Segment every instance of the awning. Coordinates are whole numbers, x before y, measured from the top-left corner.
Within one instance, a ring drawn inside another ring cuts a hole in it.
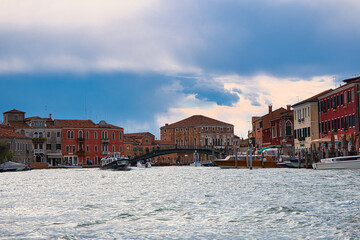
[[[257,152],[260,153],[265,150],[267,149],[274,148],[281,148],[281,146],[270,146],[262,148]]]
[[[331,142],[331,139],[329,138],[322,138],[320,139],[316,139],[311,141],[311,143],[320,143],[327,142]]]

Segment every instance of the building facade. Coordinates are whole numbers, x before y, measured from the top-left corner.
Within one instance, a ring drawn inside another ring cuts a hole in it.
[[[101,158],[112,152],[120,152],[120,154],[124,155],[124,133],[123,128],[109,124],[104,121],[100,121],[98,125],[90,120],[65,120],[55,119],[55,126],[62,128],[62,143],[63,163],[75,165],[99,165]]]
[[[234,125],[227,123],[204,116],[200,115],[195,115],[180,121],[170,124],[166,124],[160,128],[160,132],[161,140],[165,141],[169,141],[177,147],[182,148],[196,148],[209,147],[217,149],[223,149],[232,147],[232,141],[234,138]],[[179,158],[180,155],[180,159],[184,159],[186,156],[192,158],[194,157],[186,154],[177,154]],[[200,156],[201,160],[205,160],[206,156]]]
[[[32,149],[32,139],[21,134],[15,133],[13,128],[6,127],[4,126],[0,126],[0,151],[5,151],[9,150],[12,154],[11,155],[12,159],[6,159],[5,160],[6,156],[0,155],[4,157],[5,158],[0,160],[0,162],[6,161],[4,160],[10,161],[10,160],[15,162],[27,164],[32,162],[33,158]]]
[[[273,145],[280,145],[287,149],[293,142],[293,133],[290,134],[290,128],[293,129],[293,114],[291,110],[289,104],[286,109],[284,108],[280,108],[273,111],[271,104],[268,108],[268,113],[260,117],[252,117],[252,126],[253,128],[251,133],[252,137],[255,141],[254,145],[256,150]]]
[[[351,135],[356,135],[358,138],[359,130],[359,99],[360,77],[344,80],[345,85],[339,87],[328,93],[323,95],[318,98],[319,104],[318,110],[319,120],[319,135],[321,139],[330,140],[333,133],[335,140],[337,149],[343,148],[348,149],[348,146],[341,146],[344,144],[344,140],[350,144]]]
[[[292,106],[294,113],[294,145],[296,152],[300,149],[304,150],[308,150],[311,148],[311,144],[319,138],[319,123],[318,98],[325,94],[331,93],[332,89],[327,90],[322,92],[309,98],[297,103]]]

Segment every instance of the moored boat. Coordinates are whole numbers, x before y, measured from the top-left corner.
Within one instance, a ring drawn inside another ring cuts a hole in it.
[[[149,161],[138,161],[137,163],[137,167],[140,168],[151,168],[151,162]]]
[[[116,153],[112,153],[108,156],[101,159],[101,163],[100,168],[104,170],[110,169],[108,170],[114,170],[125,171],[130,170],[130,165],[129,158],[122,156],[118,153],[114,152]]]
[[[57,165],[62,168],[82,168],[82,165],[74,165],[62,164]]]
[[[16,171],[22,171],[31,170],[34,168],[27,167],[25,164],[13,162],[12,161],[8,161],[0,165],[0,170],[1,172]]]
[[[250,166],[250,161],[246,160],[246,156],[238,156],[238,160],[234,155],[230,155],[223,159],[213,160],[214,164],[215,164],[221,168],[225,169],[232,168],[249,168]],[[252,167],[255,168],[274,168],[278,167],[276,163],[272,158],[267,156],[262,159],[261,158],[260,156],[254,156],[253,160],[252,161]]]
[[[313,169],[319,170],[336,169],[360,169],[360,155],[356,155],[358,156],[351,156],[337,157],[322,159],[317,163],[313,163],[312,165]]]

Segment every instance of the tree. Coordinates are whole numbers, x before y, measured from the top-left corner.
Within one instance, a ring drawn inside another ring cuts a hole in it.
[[[6,162],[5,161],[5,160],[9,161],[13,160],[13,152],[12,152],[8,143],[6,140],[0,140],[0,163]]]

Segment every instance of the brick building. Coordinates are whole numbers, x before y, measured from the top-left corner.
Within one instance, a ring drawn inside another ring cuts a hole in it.
[[[174,147],[174,144],[170,141],[156,140],[154,135],[149,132],[141,132],[137,133],[129,133],[125,134],[124,145],[124,154],[130,158],[143,155],[149,153],[158,149],[170,149]],[[159,156],[155,158],[151,159],[152,163],[157,164],[162,164],[162,165],[171,163],[170,159],[176,159],[177,155],[175,154],[166,154],[168,155]]]
[[[7,148],[11,151],[13,155],[13,159],[6,159],[6,160],[10,161],[10,160],[15,162],[22,163],[26,164],[32,162],[33,158],[32,151],[32,141],[31,137],[28,137],[21,134],[15,133],[13,128],[4,126],[4,125],[0,126],[0,150],[4,150],[5,152],[5,148]],[[0,163],[5,160],[5,159],[0,159]]]
[[[336,148],[341,149],[345,139],[349,143],[352,133],[358,137],[359,133],[359,99],[360,81],[360,77],[353,78],[344,80],[345,85],[339,87],[328,93],[323,95],[318,98],[319,104],[319,133],[320,139],[323,139],[325,143],[330,143],[331,135],[333,132],[336,144]],[[343,146],[347,149],[350,146]]]
[[[292,134],[293,126],[293,118],[292,111],[289,104],[286,109],[284,108],[280,108],[273,111],[271,106],[268,107],[268,113],[260,117],[252,117],[252,125],[253,127],[252,132],[252,136],[255,141],[255,146],[256,150],[269,146],[274,145],[281,145],[286,148],[293,143],[293,132]]]
[[[90,120],[65,120],[55,119],[55,126],[61,127],[62,131],[62,144],[63,162],[66,163],[76,165],[90,164],[99,165],[101,158],[111,152],[119,152],[124,155],[124,133],[123,128],[109,124],[104,121],[100,121],[98,125]]]
[[[187,147],[212,147],[220,149],[220,148],[225,149],[224,148],[232,146],[232,141],[234,138],[234,125],[227,123],[204,116],[200,115],[195,115],[190,117],[174,123],[170,124],[166,124],[160,128],[160,132],[161,140],[171,142],[180,148]],[[188,154],[178,154],[182,160],[187,158],[191,158],[191,161],[193,156]],[[205,160],[207,156],[200,156],[200,160]]]

